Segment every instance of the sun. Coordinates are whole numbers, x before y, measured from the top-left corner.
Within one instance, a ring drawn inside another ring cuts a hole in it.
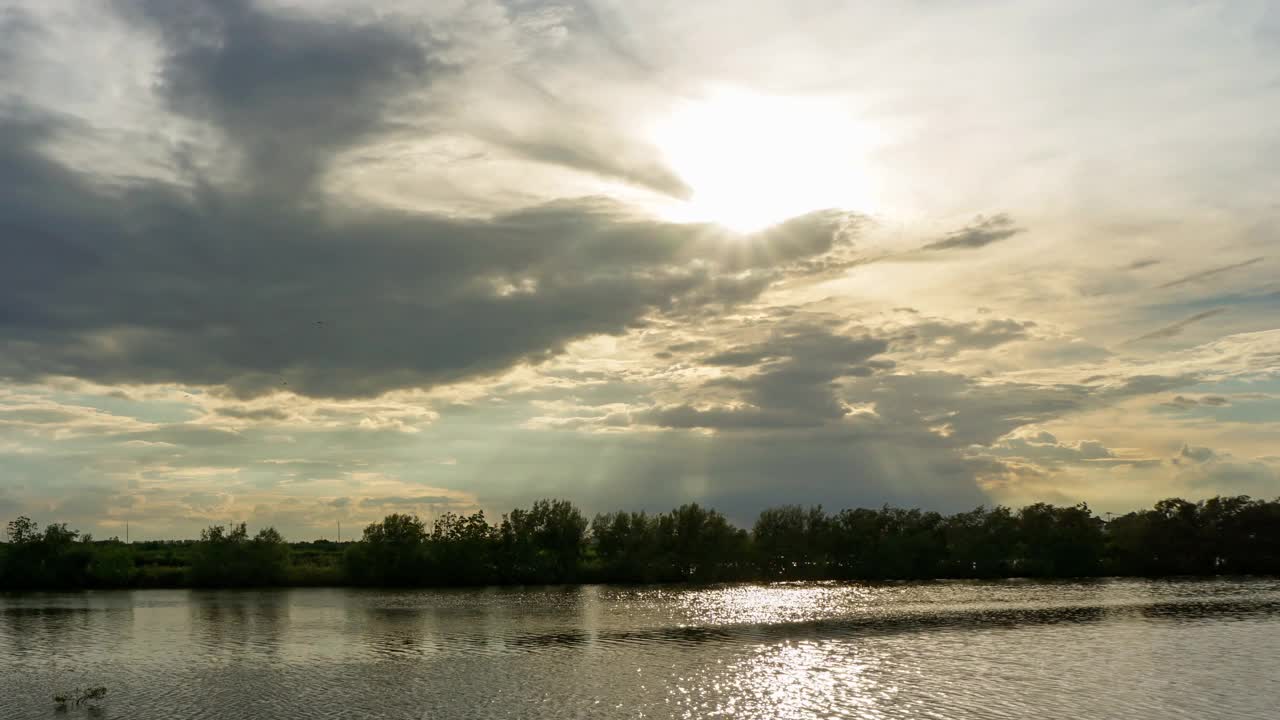
[[[846,106],[829,99],[763,95],[739,90],[720,90],[677,108],[654,126],[651,137],[667,165],[692,189],[689,200],[672,204],[663,213],[670,219],[683,222],[713,222],[745,234],[812,211],[831,208],[867,210],[871,200],[867,158],[876,138],[870,127],[853,117]]]

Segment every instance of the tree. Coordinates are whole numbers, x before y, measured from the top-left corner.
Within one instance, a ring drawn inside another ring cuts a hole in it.
[[[1097,575],[1101,569],[1104,539],[1101,521],[1093,516],[1087,504],[1083,503],[1070,507],[1056,507],[1042,502],[1022,508],[1019,515],[1021,533],[1019,570],[1028,575],[1039,577],[1068,577]]]
[[[124,587],[131,584],[135,575],[135,559],[133,549],[117,540],[102,544],[93,550],[88,572],[93,584],[100,587]]]
[[[3,568],[3,586],[15,588],[72,588],[86,586],[88,579],[88,568],[91,558],[91,550],[86,543],[76,542],[80,535],[78,531],[72,530],[64,523],[48,524],[42,534],[33,520],[23,516],[7,524],[7,531],[10,541]]]
[[[497,533],[498,539],[499,574],[509,582],[532,583],[572,582],[576,580],[585,545],[587,522],[578,509],[568,500],[544,500],[535,501],[530,510],[514,509],[505,515]]]
[[[619,512],[597,515],[591,523],[591,542],[604,580],[615,582],[654,582],[660,575],[658,560],[659,552],[656,520],[643,512]]]
[[[428,579],[427,534],[425,524],[417,515],[391,514],[379,522],[372,523],[364,529],[362,541],[349,547],[344,558],[349,579],[359,583],[381,585],[413,585],[425,583]]]
[[[430,553],[437,582],[450,585],[479,585],[492,582],[496,574],[494,559],[496,532],[488,523],[482,510],[468,516],[463,516],[448,512],[435,520],[430,539]]]
[[[32,519],[26,516],[20,516],[7,524],[7,535],[11,544],[18,545],[39,541],[41,537],[38,526]]]
[[[281,585],[287,580],[290,564],[290,549],[281,534],[273,527],[267,527],[260,530],[248,544],[249,583],[255,585]]]
[[[245,522],[227,528],[219,525],[206,528],[192,552],[191,579],[196,585],[219,586],[257,586],[281,584],[287,579],[289,563],[289,549],[280,533],[271,527],[263,528],[250,540]]]
[[[660,516],[657,523],[658,546],[664,561],[663,580],[690,580],[698,582],[711,582],[736,578],[746,574],[746,552],[749,538],[745,532],[735,528],[717,511],[706,509],[695,503],[683,505]]]
[[[830,520],[818,505],[807,510],[795,505],[762,510],[753,528],[752,537],[758,566],[766,578],[798,579],[822,577],[826,575],[830,542]]]
[[[1001,577],[1009,575],[1011,559],[1017,547],[1018,537],[1018,521],[1007,507],[999,506],[990,510],[980,507],[968,512],[955,514],[943,520],[942,531],[946,546],[946,559],[940,573],[950,577]]]

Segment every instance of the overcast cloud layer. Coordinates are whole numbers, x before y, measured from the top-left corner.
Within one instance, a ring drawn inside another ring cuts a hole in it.
[[[989,503],[1080,502],[1118,512],[1171,495],[1280,494],[1280,280],[1276,280],[1280,185],[1280,6],[1270,2],[899,5],[877,10],[826,3],[704,3],[121,0],[111,3],[0,1],[0,515],[64,521],[101,535],[190,536],[209,523],[275,524],[292,538],[319,538],[392,512],[501,511],[542,496],[569,496],[590,511],[708,502],[744,523],[767,504],[910,505],[952,511]],[[746,209],[785,208],[789,213],[748,231],[689,209],[718,192]],[[695,156],[728,141],[725,156]]]

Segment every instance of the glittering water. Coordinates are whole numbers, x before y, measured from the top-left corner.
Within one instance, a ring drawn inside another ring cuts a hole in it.
[[[137,591],[0,597],[0,718],[85,717],[148,719],[195,718],[1017,718],[1273,718],[1280,703],[1280,580],[1143,581],[1107,580],[1069,583],[967,582],[879,585],[806,584],[699,589],[591,587],[392,592],[333,589],[256,592]],[[99,708],[55,713],[51,695],[59,690],[105,684],[110,692]]]

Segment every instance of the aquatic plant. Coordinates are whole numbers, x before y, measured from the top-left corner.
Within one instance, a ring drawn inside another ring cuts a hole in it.
[[[79,707],[84,704],[98,701],[105,697],[108,689],[104,686],[94,686],[84,690],[78,688],[68,693],[55,694],[53,698],[58,710],[66,711],[68,705]]]

